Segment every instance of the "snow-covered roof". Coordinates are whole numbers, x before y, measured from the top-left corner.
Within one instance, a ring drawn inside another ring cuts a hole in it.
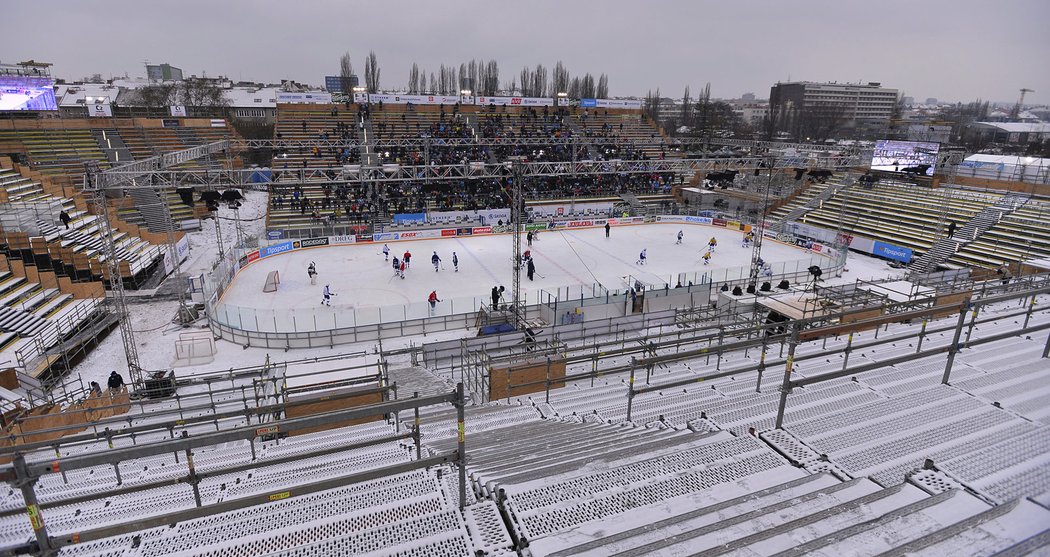
[[[124,79],[114,79],[111,83],[115,86],[127,89],[135,89],[145,87],[153,84],[148,79],[142,78],[128,78]]]
[[[59,99],[59,105],[62,107],[68,107],[83,106],[86,102],[86,97],[101,97],[108,98],[107,104],[115,101],[121,89],[112,85],[102,84],[76,84],[74,85],[59,85],[56,95]]]
[[[275,108],[278,89],[273,87],[268,87],[264,88],[233,88],[225,90],[225,95],[228,100],[231,107],[236,108]]]
[[[976,122],[975,124],[983,126],[993,127],[1001,131],[1012,133],[1050,133],[1050,123],[1037,122],[1033,123],[1023,122]]]
[[[991,164],[996,165],[1000,164],[1022,166],[1029,166],[1050,167],[1050,158],[1045,158],[1011,155],[981,154],[974,154],[965,158],[964,165],[968,163]]]

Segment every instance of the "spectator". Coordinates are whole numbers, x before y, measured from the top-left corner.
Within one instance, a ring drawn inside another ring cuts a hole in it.
[[[124,387],[125,383],[121,375],[117,373],[117,371],[113,370],[110,375],[108,379],[108,388],[113,392],[119,391],[120,389]]]

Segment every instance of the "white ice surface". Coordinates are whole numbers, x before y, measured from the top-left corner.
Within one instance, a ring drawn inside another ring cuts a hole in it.
[[[320,306],[322,286],[329,284],[336,295],[331,306],[359,308],[424,303],[432,290],[442,299],[488,298],[492,286],[512,284],[512,235],[496,235],[390,242],[391,255],[401,257],[406,250],[412,253],[411,266],[404,280],[394,277],[392,268],[381,253],[382,244],[356,244],[293,251],[257,261],[241,271],[220,302],[227,305],[248,308],[283,309]],[[628,275],[649,284],[676,284],[682,272],[691,276],[682,282],[685,286],[695,273],[717,273],[719,269],[749,266],[752,250],[741,246],[742,233],[712,226],[668,224],[646,224],[613,228],[609,239],[600,228],[544,232],[531,248],[537,274],[533,282],[522,275],[523,291],[528,303],[539,303],[539,290],[553,291],[570,286],[575,294],[581,286],[589,294],[595,282],[610,290],[624,289]],[[763,245],[762,259],[771,263],[807,260],[820,258],[810,251],[768,240]],[[261,292],[269,271],[278,270],[281,283],[276,293]],[[719,241],[711,264],[705,267],[700,259],[711,236]],[[318,273],[317,285],[311,285],[306,270],[310,262],[316,262]],[[436,250],[445,269],[436,272],[430,260]],[[647,265],[636,264],[641,249],[647,249]],[[683,245],[674,244],[678,229],[686,232]],[[460,259],[459,272],[453,270],[452,257],[454,250]]]

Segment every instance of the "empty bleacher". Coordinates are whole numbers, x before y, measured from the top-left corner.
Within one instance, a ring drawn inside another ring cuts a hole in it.
[[[101,171],[133,161],[120,159],[120,153],[139,160],[216,141],[234,138],[238,135],[227,123],[217,127],[214,120],[200,119],[177,119],[100,118],[96,119],[72,119],[13,121],[0,123],[0,143],[6,151],[24,153],[31,169],[47,175],[61,184],[79,186],[83,175],[85,162],[97,162]],[[175,192],[168,190],[162,195],[176,221],[194,217],[193,210],[180,203]],[[221,160],[198,159],[181,164],[178,168],[187,169],[224,166],[225,162]],[[121,217],[130,222],[139,223],[143,220],[134,207],[134,202],[121,207]],[[164,127],[164,121],[178,121],[177,127]]]
[[[78,193],[49,184],[44,176],[14,169],[7,159],[0,161],[0,199],[7,199],[1,206],[8,215],[17,215],[20,220],[16,228],[4,229],[2,233],[8,250],[26,250],[29,258],[40,255],[63,264],[55,270],[72,277],[96,279],[109,276],[105,264],[107,253],[98,216],[87,212],[87,205]],[[116,210],[110,209],[115,252],[121,277],[131,284],[143,280],[162,257],[161,247],[155,243],[159,239],[133,225],[124,223],[117,218]],[[64,226],[59,218],[63,210],[70,218],[69,226]],[[146,240],[143,236],[151,237],[153,241]]]

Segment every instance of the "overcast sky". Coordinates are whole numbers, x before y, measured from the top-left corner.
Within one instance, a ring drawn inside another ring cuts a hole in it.
[[[349,49],[359,75],[368,50],[378,53],[382,88],[404,88],[412,61],[435,73],[440,63],[456,64],[474,57],[498,60],[503,84],[526,65],[565,63],[571,73],[608,73],[611,96],[642,95],[658,86],[664,95],[680,97],[686,84],[695,92],[710,81],[714,97],[735,98],[748,91],[767,98],[770,85],[779,80],[879,82],[918,99],[1015,101],[1022,86],[1035,90],[1025,101],[1050,104],[1050,0],[813,0],[625,1],[527,0],[516,2],[439,1],[185,0],[162,2],[147,0],[32,1],[4,0],[5,27],[0,35],[0,61],[11,63],[31,59],[53,63],[55,76],[75,79],[100,72],[103,76],[144,76],[143,61],[172,63],[188,74],[226,75],[234,79],[276,82],[284,78],[323,86],[323,75],[338,73],[338,55]]]

